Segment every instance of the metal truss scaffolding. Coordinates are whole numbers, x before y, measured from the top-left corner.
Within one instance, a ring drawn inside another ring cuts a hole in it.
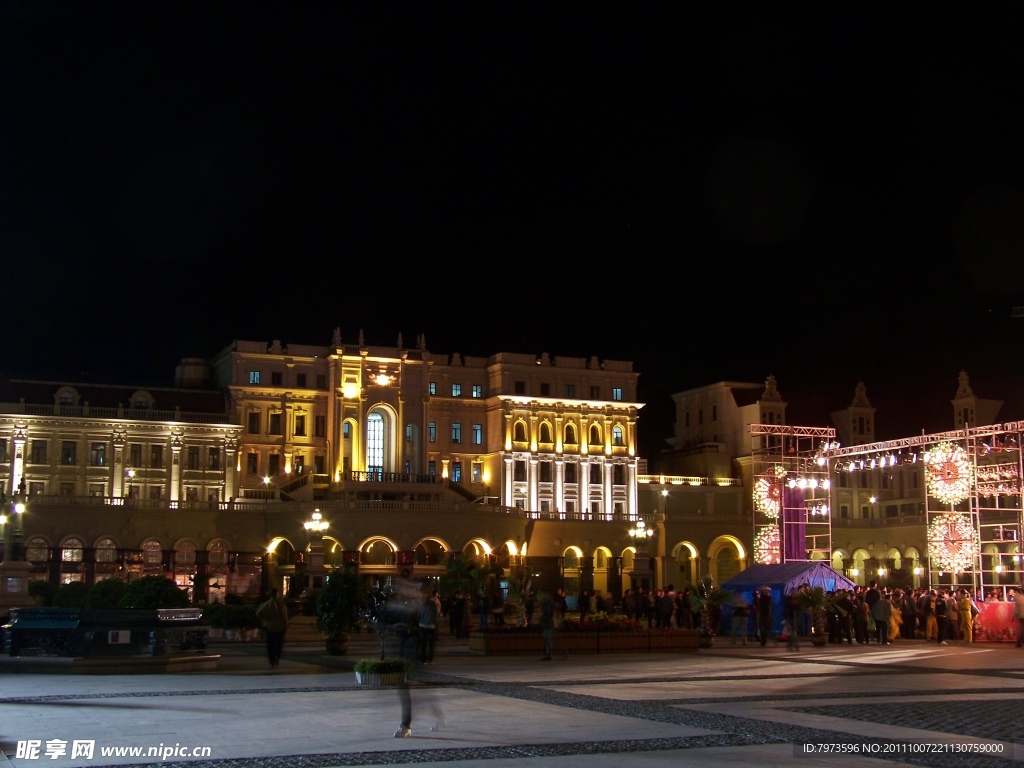
[[[830,476],[847,471],[890,471],[899,465],[923,474],[927,531],[929,587],[963,587],[987,595],[994,591],[1004,600],[1007,588],[1024,583],[1020,545],[1024,531],[1021,478],[1024,474],[1021,446],[1024,438],[1024,422],[1010,422],[863,445],[832,447],[828,455]]]
[[[751,435],[754,538],[754,561],[758,563],[776,563],[820,561],[831,562],[831,488],[828,457],[835,440],[835,430],[831,428],[799,427],[767,424],[753,424],[748,428]]]

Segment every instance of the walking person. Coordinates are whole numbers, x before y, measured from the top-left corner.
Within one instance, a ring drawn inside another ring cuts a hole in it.
[[[420,662],[425,665],[433,664],[433,660],[437,634],[437,626],[439,618],[438,602],[436,596],[425,592],[418,608],[417,620],[418,624],[418,653]]]
[[[553,637],[555,629],[555,606],[554,601],[549,593],[545,592],[541,596],[541,625],[544,651],[544,655],[541,660],[552,660]]]
[[[257,606],[256,615],[261,623],[265,633],[267,654],[270,667],[275,668],[279,665],[289,618],[288,610],[284,600],[280,597],[278,588],[272,587],[269,592],[269,599]]]
[[[959,604],[959,610],[960,634],[964,645],[970,645],[973,641],[973,627],[975,615],[980,611],[974,603],[969,593],[966,589],[961,588],[959,592],[960,597]]]
[[[756,598],[756,602],[758,633],[761,647],[765,647],[769,638],[773,636],[773,620],[771,594],[770,588],[766,586],[762,586]]]
[[[418,626],[422,610],[436,617],[436,606],[431,595],[412,581],[407,571],[398,581],[395,595],[388,603],[388,615],[394,626],[398,641],[398,652],[400,657],[414,663],[420,652],[420,644]],[[399,728],[394,733],[394,738],[406,738],[412,735],[411,728],[413,717],[410,682],[407,678],[398,687],[401,710],[401,720]],[[434,731],[441,730],[446,724],[443,712],[430,690],[424,692],[427,697],[427,702],[436,718],[436,724],[430,729]]]
[[[946,639],[948,630],[947,604],[943,589],[936,592],[935,604],[933,608],[936,622],[936,636],[939,645],[949,645]]]

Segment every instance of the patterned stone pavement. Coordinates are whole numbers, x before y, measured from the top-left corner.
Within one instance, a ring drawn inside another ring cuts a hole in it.
[[[796,655],[777,647],[718,645],[714,650],[684,655],[609,655],[541,660],[469,656],[464,646],[443,638],[435,665],[419,669],[412,690],[415,713],[436,701],[448,723],[442,731],[429,731],[431,721],[414,720],[412,739],[393,739],[399,706],[395,690],[356,687],[348,669],[357,658],[377,652],[369,640],[345,657],[330,657],[308,644],[288,648],[281,668],[268,671],[259,646],[223,645],[218,671],[156,675],[67,676],[5,674],[0,664],[0,751],[0,766],[147,766],[183,762],[192,768],[278,768],[282,766],[426,765],[459,763],[554,768],[577,765],[620,768],[626,754],[632,765],[663,765],[681,760],[716,766],[783,765],[843,765],[1002,766],[1024,761],[1019,702],[1024,685],[1024,652],[1007,645],[940,646],[910,641],[888,648],[807,645]],[[92,739],[97,747],[185,744],[210,746],[211,757],[152,760],[129,755],[55,758],[18,756],[18,741]]]

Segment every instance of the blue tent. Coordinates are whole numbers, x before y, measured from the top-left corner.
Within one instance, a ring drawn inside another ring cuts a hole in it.
[[[827,591],[833,592],[838,589],[856,589],[855,583],[822,561],[753,565],[729,579],[722,585],[722,589],[740,594],[748,604],[753,604],[755,591],[763,586],[770,587],[772,595],[773,628],[776,633],[780,633],[785,612],[785,596],[806,583],[812,586],[821,586]],[[731,610],[727,606],[723,611],[723,630],[727,635],[731,627]],[[752,612],[748,626],[752,632],[756,624]]]

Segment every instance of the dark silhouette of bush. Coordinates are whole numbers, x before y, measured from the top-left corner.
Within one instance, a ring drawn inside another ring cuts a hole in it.
[[[85,597],[84,606],[88,608],[109,609],[117,608],[127,588],[127,584],[119,579],[109,578],[95,583],[89,590]]]
[[[52,606],[57,589],[53,584],[45,580],[30,580],[27,587],[28,594],[34,599],[39,607],[48,607]]]
[[[53,607],[64,607],[79,608],[84,606],[89,587],[82,582],[70,582],[60,586],[56,591],[53,602]]]
[[[119,600],[118,605],[125,608],[144,608],[149,609],[189,607],[190,603],[187,593],[179,588],[170,578],[154,575],[143,577],[128,584],[124,594]]]

